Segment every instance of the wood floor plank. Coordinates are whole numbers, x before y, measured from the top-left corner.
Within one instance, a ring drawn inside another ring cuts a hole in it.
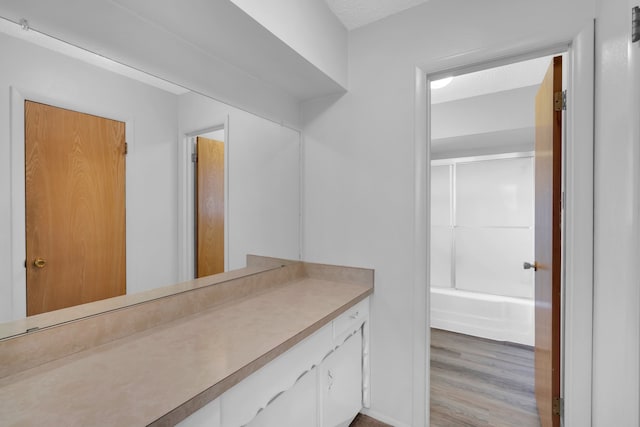
[[[358,414],[352,422],[349,427],[394,427],[363,414]]]
[[[431,427],[540,427],[535,401],[534,392],[533,348],[479,338],[436,329],[432,329],[431,342]]]

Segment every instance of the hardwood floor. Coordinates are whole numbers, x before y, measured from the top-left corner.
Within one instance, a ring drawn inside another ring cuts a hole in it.
[[[540,427],[534,395],[534,374],[533,349],[529,347],[499,342],[435,329],[431,330],[431,427]]]
[[[379,421],[363,414],[358,414],[349,427],[394,427],[390,425]]]

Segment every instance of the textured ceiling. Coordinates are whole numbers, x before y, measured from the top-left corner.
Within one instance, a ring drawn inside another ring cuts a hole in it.
[[[429,0],[325,0],[332,11],[342,22],[348,30],[360,27],[415,6],[424,3]]]

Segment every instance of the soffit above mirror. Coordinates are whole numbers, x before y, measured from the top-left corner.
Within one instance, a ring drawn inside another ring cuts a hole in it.
[[[349,31],[369,24],[426,2],[429,0],[325,0],[329,7],[345,26]]]
[[[344,92],[345,88],[311,63],[228,0],[217,1],[191,0],[187,1],[163,0],[151,2],[135,0],[90,0],[84,1],[62,0],[55,2],[36,0],[13,1],[0,0],[0,15],[14,22],[26,19],[29,27],[114,60],[217,99],[275,120],[296,125],[299,119],[298,105],[302,101],[325,95]]]

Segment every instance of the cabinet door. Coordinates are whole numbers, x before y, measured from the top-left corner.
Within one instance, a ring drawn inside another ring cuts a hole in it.
[[[260,408],[266,407],[268,402],[280,393],[280,395],[273,403],[280,399],[284,399],[286,394],[290,392],[299,376],[301,382],[307,374],[300,378],[300,376],[314,366],[319,365],[326,353],[333,347],[332,327],[330,323],[315,333],[246,378],[228,390],[220,396],[222,413],[221,418],[223,427],[238,427],[247,425],[256,415]],[[312,391],[313,399],[318,395],[315,387]],[[308,426],[316,426],[315,422]],[[313,384],[317,384],[315,378]]]
[[[362,407],[362,334],[359,330],[323,361],[320,366],[321,408],[321,427],[347,427],[355,417]]]
[[[316,393],[317,383],[315,371],[309,371],[297,381],[294,387],[280,395],[258,414],[246,427],[312,427],[317,425],[317,404]]]

